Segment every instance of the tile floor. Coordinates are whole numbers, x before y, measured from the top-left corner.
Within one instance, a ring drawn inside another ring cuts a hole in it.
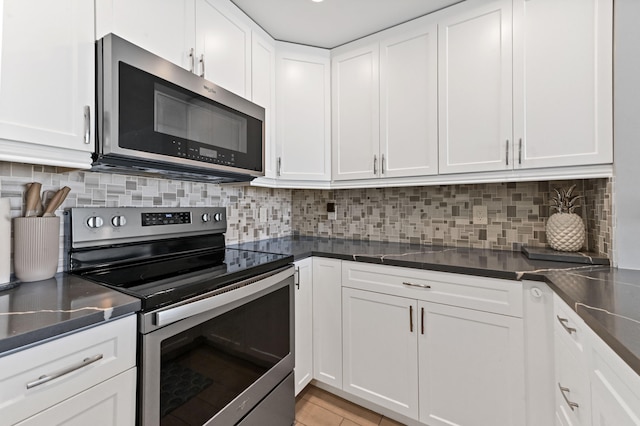
[[[368,426],[372,425],[389,426],[398,426],[402,424],[369,410],[354,404],[316,387],[309,385],[300,393],[296,399],[296,426]]]

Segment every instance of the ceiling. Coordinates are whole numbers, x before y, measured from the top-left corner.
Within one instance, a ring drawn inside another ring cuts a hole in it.
[[[324,48],[332,48],[421,16],[463,0],[325,0],[319,3],[308,0],[230,0],[276,40]]]

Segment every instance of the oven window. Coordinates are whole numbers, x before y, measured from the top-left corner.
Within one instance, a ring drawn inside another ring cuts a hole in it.
[[[290,353],[290,312],[289,287],[284,287],[163,341],[161,348],[161,374],[160,407],[161,425],[186,424],[203,424],[249,387],[272,367]]]

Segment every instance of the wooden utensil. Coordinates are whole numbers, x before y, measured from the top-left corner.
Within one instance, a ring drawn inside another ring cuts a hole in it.
[[[70,191],[69,187],[65,186],[58,191],[56,193],[51,199],[48,204],[43,214],[43,217],[55,216],[54,212],[56,211],[59,206],[63,203],[67,196]]]
[[[25,209],[25,217],[36,217],[38,214],[38,208],[41,202],[40,197],[41,184],[37,182],[32,182],[34,183],[29,184],[26,194]]]

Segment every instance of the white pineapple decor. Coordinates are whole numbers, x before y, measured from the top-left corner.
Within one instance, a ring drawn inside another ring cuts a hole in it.
[[[575,184],[566,190],[562,189],[554,189],[557,195],[552,200],[551,209],[557,211],[548,218],[546,225],[546,236],[550,247],[559,251],[573,252],[578,251],[582,248],[585,238],[585,227],[582,218],[573,211],[581,206],[577,203],[581,196],[572,194],[576,186]]]

